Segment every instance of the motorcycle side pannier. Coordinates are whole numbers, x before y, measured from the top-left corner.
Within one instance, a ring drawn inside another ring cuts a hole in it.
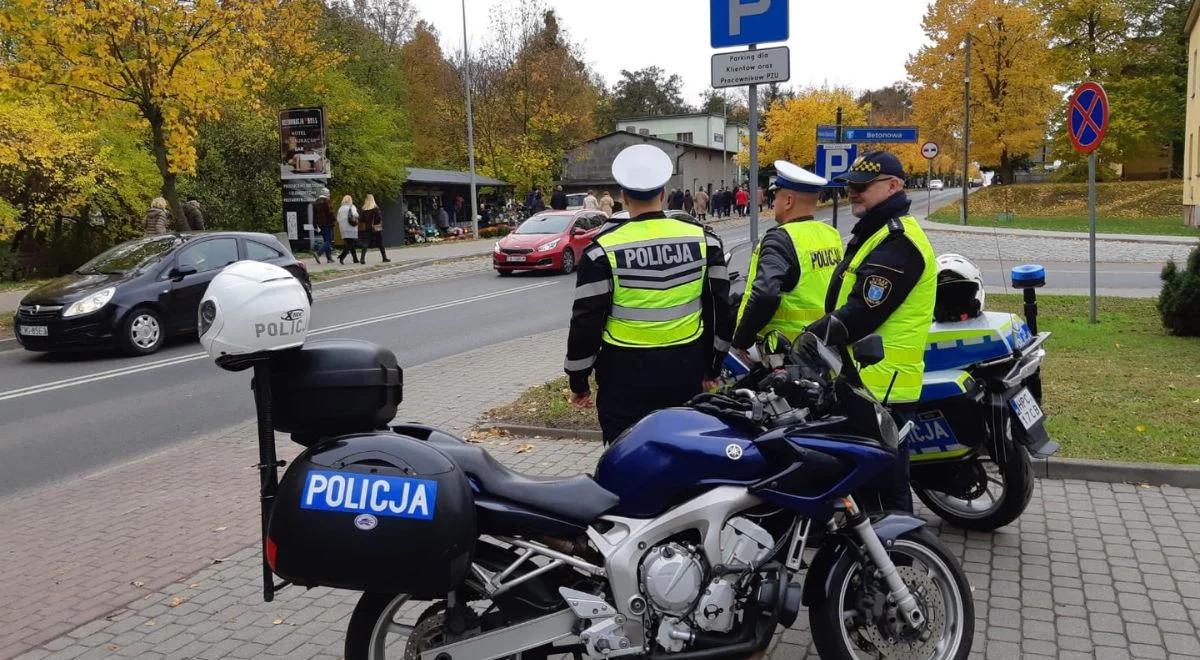
[[[476,538],[476,524],[473,498],[467,477],[451,459],[431,444],[391,432],[336,436],[307,449],[289,467],[280,484],[270,517],[266,547],[268,561],[275,573],[296,584],[378,592],[408,593],[420,598],[439,598],[461,583],[469,567]]]
[[[272,420],[275,431],[291,433],[294,441],[309,447],[323,437],[386,429],[402,400],[403,374],[392,351],[368,342],[349,339],[309,341],[299,350],[280,357],[272,365]]]

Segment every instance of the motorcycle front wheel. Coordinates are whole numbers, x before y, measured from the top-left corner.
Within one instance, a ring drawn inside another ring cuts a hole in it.
[[[959,528],[981,531],[993,531],[1014,521],[1025,511],[1032,497],[1034,477],[1031,459],[1027,450],[1012,440],[1011,430],[1001,442],[1000,450],[992,449],[992,456],[977,456],[972,461],[945,466],[945,469],[970,469],[976,473],[970,492],[953,494],[921,487],[919,482],[913,484],[915,492],[920,500],[942,519]],[[937,469],[938,465],[931,465],[928,469]]]
[[[818,579],[831,586],[826,598],[809,610],[814,645],[820,657],[844,660],[885,657],[899,657],[923,660],[964,660],[970,653],[974,632],[974,608],[970,587],[957,561],[937,538],[923,528],[901,535],[887,550],[906,585],[918,603],[925,619],[920,628],[914,630],[904,624],[896,607],[887,602],[888,590],[882,579],[875,577],[875,567],[863,564],[854,553],[846,553],[833,564],[828,577],[810,575],[805,579]]]

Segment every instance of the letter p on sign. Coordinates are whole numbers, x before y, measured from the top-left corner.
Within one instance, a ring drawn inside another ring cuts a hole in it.
[[[732,36],[740,36],[742,30],[741,26],[743,17],[756,16],[766,13],[771,4],[771,0],[755,0],[748,3],[744,3],[739,0],[729,0],[729,22],[728,33]]]
[[[711,42],[712,48],[719,48],[788,40],[788,0],[710,0],[710,22]]]

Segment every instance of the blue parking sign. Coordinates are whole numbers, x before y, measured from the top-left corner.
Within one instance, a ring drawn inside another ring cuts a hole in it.
[[[781,41],[787,41],[789,33],[788,28],[788,0],[711,0],[711,47],[718,48]]]
[[[849,144],[818,144],[816,154],[816,174],[828,180],[831,187],[840,187],[845,184],[833,182],[834,178],[848,172],[857,156],[857,145]]]

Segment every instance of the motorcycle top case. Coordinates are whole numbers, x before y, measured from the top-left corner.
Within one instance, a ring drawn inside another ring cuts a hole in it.
[[[392,351],[368,342],[349,339],[309,341],[301,349],[272,362],[272,414],[275,431],[291,433],[296,442],[309,447],[323,437],[340,434],[367,432],[384,429],[395,416],[402,399],[403,374]]]
[[[432,445],[400,434],[382,432],[333,437],[305,450],[289,467],[280,484],[268,524],[267,558],[276,574],[297,584],[379,592],[408,593],[420,598],[439,598],[461,583],[469,567],[477,535],[474,502],[467,477],[449,457]]]
[[[1023,319],[1015,314],[987,311],[977,317],[957,322],[935,322],[930,327],[924,359],[926,372],[963,368],[980,362],[1004,357],[1027,344],[1032,338],[1029,328]]]

